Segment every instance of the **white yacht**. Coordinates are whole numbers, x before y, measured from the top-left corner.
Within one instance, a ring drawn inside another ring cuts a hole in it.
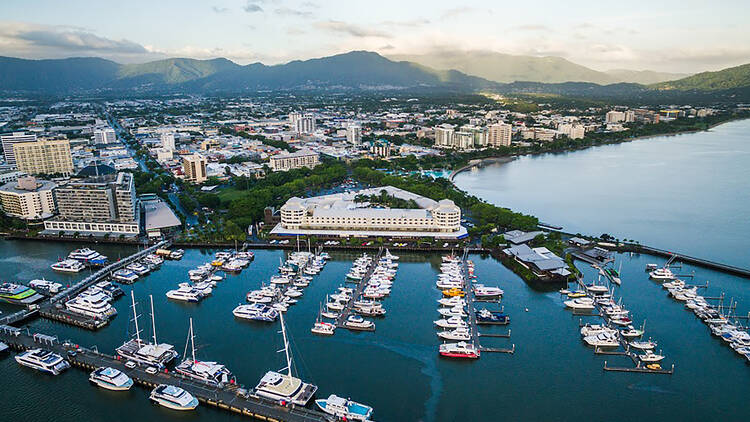
[[[595,335],[591,335],[583,338],[584,342],[590,346],[599,347],[615,347],[619,346],[619,342],[615,336],[610,334],[600,333]]]
[[[342,420],[349,421],[368,421],[372,414],[373,408],[335,395],[331,395],[326,399],[321,399],[315,400],[316,405],[324,412]]]
[[[178,287],[183,288],[190,288],[198,294],[203,297],[208,296],[212,294],[213,290],[210,283],[204,282],[199,282],[192,284],[185,282],[178,284]]]
[[[292,370],[293,366],[283,318],[280,314],[280,321],[287,366],[278,372],[270,371],[265,374],[255,388],[255,393],[260,396],[266,398],[285,404],[293,404],[305,406],[313,396],[317,390],[317,386],[306,383],[292,375]],[[287,373],[283,373],[286,369]]]
[[[134,318],[135,332],[134,337],[116,349],[116,354],[127,360],[161,369],[168,363],[177,357],[178,353],[174,350],[174,346],[165,343],[161,344],[157,342],[155,327],[155,320],[153,304],[153,297],[149,295],[151,302],[152,330],[153,336],[153,343],[148,342],[140,338],[140,330],[138,324],[138,317],[133,292],[131,291],[132,306]]]
[[[375,330],[375,325],[372,321],[366,320],[360,315],[351,315],[345,320],[344,324],[347,328],[357,330]]]
[[[73,299],[66,302],[65,305],[68,310],[75,313],[99,319],[107,319],[117,314],[116,310],[110,303],[111,297],[103,292],[90,295],[86,295],[82,294]]]
[[[273,322],[281,314],[276,309],[260,303],[252,303],[250,304],[237,306],[233,311],[233,315],[238,318],[266,322]]]
[[[199,404],[198,400],[189,393],[183,389],[175,386],[162,384],[156,387],[150,394],[150,399],[154,402],[164,407],[174,410],[194,410]]]
[[[594,310],[594,303],[593,299],[586,297],[580,297],[582,298],[571,299],[573,300],[563,301],[566,307],[576,310]]]
[[[668,267],[664,267],[655,270],[649,273],[650,278],[654,280],[674,280],[676,277]]]
[[[629,343],[630,347],[640,350],[650,350],[654,349],[657,345],[658,344],[650,340],[647,341],[633,341]]]
[[[602,334],[602,333],[614,336],[618,332],[614,329],[610,328],[603,325],[597,325],[585,324],[580,330],[581,336],[584,337]]]
[[[190,325],[188,337],[192,352],[191,358],[186,358],[175,368],[177,372],[194,379],[210,385],[218,386],[222,386],[233,381],[232,373],[223,365],[216,362],[204,361],[198,361],[195,356],[194,332],[193,329],[192,318],[190,318]],[[188,344],[187,342],[184,355],[187,356],[187,350]]]
[[[134,383],[132,379],[122,372],[114,368],[108,367],[101,367],[90,373],[89,381],[94,384],[102,388],[114,391],[125,391],[130,389]]]
[[[135,262],[126,266],[125,268],[135,273],[140,276],[147,274],[150,270],[148,267],[140,263],[136,262]]]
[[[202,299],[202,295],[193,288],[189,286],[181,286],[177,289],[166,292],[166,297],[173,300],[197,303]]]
[[[125,269],[119,269],[112,274],[112,278],[118,281],[125,283],[131,283],[135,282],[138,278],[137,274],[129,270]]]
[[[438,311],[442,316],[449,317],[457,316],[458,317],[465,317],[468,315],[467,314],[463,308],[464,307],[458,306],[454,306],[456,307],[449,308],[445,307],[443,308],[439,308]]]
[[[446,319],[442,319],[434,321],[435,325],[441,328],[449,329],[462,328],[468,327],[468,325],[462,318],[454,316]]]
[[[456,341],[466,341],[471,340],[471,334],[467,326],[463,328],[457,328],[450,331],[442,331],[437,333],[437,336],[442,339]]]
[[[70,367],[69,363],[63,359],[60,355],[56,354],[51,351],[42,349],[31,349],[15,356],[15,359],[20,365],[35,369],[42,372],[54,375],[58,375],[65,370]]]
[[[481,284],[475,284],[474,289],[474,294],[477,299],[490,298],[502,296],[505,292],[503,290],[497,287],[485,286]]]
[[[104,265],[107,261],[107,257],[101,254],[96,251],[89,248],[80,248],[82,249],[77,249],[69,253],[68,258],[92,265]]]
[[[50,281],[43,279],[37,279],[29,281],[29,286],[39,292],[49,295],[54,295],[58,293],[63,286],[62,284]]]
[[[645,353],[641,355],[638,355],[638,358],[643,362],[648,362],[652,363],[655,362],[659,362],[664,359],[664,355],[657,354],[650,350],[645,350]]]
[[[67,259],[65,260],[59,261],[55,263],[50,266],[54,271],[70,273],[78,273],[86,267],[82,263],[76,260],[72,259]]]

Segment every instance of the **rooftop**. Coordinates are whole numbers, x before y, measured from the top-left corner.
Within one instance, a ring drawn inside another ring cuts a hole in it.
[[[181,222],[179,219],[167,204],[162,199],[156,198],[158,199],[143,201],[141,203],[144,211],[145,221],[145,226],[146,230],[152,230],[180,226]]]

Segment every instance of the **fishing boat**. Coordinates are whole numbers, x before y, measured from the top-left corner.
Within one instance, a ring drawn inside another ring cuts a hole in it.
[[[78,273],[86,267],[82,263],[76,260],[71,259],[67,259],[54,263],[50,266],[54,271],[68,273]]]
[[[165,343],[163,344],[158,343],[155,328],[155,317],[153,305],[153,298],[150,294],[153,343],[141,339],[138,323],[138,317],[133,293],[131,290],[131,295],[133,314],[133,320],[135,329],[134,337],[127,341],[121,346],[116,349],[116,354],[123,358],[137,363],[162,369],[178,355],[173,346]]]
[[[186,356],[185,360],[176,366],[175,370],[179,373],[193,379],[209,385],[221,387],[229,383],[234,383],[234,378],[231,372],[223,365],[216,362],[206,361],[200,361],[196,359],[195,350],[193,324],[192,318],[190,318],[188,337],[183,356]],[[187,358],[188,344],[190,345],[192,353]]]
[[[366,330],[370,331],[375,329],[375,325],[373,321],[365,320],[361,315],[351,315],[344,321],[344,326],[350,329],[357,330]]]
[[[115,391],[127,391],[135,384],[131,378],[119,370],[111,367],[101,367],[90,373],[89,380],[91,383],[105,389]]]
[[[317,390],[317,386],[304,382],[293,375],[293,367],[292,356],[290,352],[283,315],[280,315],[280,322],[286,360],[286,367],[278,371],[268,371],[261,379],[254,391],[256,395],[270,399],[281,403],[282,405],[293,404],[301,406],[305,406],[313,396]]]
[[[315,400],[316,405],[324,412],[344,421],[369,421],[374,408],[334,395],[330,395],[327,399],[321,399]]]
[[[10,303],[20,305],[30,305],[44,299],[44,297],[33,289],[23,285],[5,282],[5,283],[0,284],[0,300]]]
[[[278,310],[272,307],[259,303],[252,303],[250,304],[237,306],[233,311],[233,315],[238,318],[257,321],[269,322],[273,322],[280,314]]]
[[[197,407],[199,403],[198,400],[185,390],[177,386],[162,384],[153,389],[150,395],[150,400],[157,404],[170,409],[182,411],[193,410]]]
[[[48,350],[38,348],[36,349],[30,349],[15,356],[15,360],[21,365],[52,375],[58,375],[62,372],[70,367],[69,363],[66,361],[59,355]]]
[[[462,341],[455,343],[444,343],[439,346],[439,354],[442,356],[456,358],[463,358],[476,359],[480,357],[480,350],[472,343]]]

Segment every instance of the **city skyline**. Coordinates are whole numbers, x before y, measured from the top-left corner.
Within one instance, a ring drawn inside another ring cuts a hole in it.
[[[376,9],[365,8],[362,2],[267,0],[217,0],[210,2],[183,2],[169,1],[154,3],[139,1],[96,8],[86,1],[67,2],[65,7],[48,0],[35,1],[33,9],[25,2],[10,0],[0,6],[4,19],[0,22],[0,55],[35,59],[92,56],[107,58],[123,63],[137,63],[172,57],[185,57],[201,59],[224,57],[241,64],[260,62],[274,64],[325,56],[355,50],[375,51],[383,55],[431,53],[458,50],[487,50],[516,55],[558,56],[598,70],[627,69],[693,73],[724,68],[750,62],[750,34],[742,26],[750,5],[737,1],[709,4],[693,1],[652,4],[638,1],[604,8],[593,2],[578,2],[574,7],[545,1],[494,5],[476,1],[465,2],[459,7],[447,1],[398,3],[387,0]]]

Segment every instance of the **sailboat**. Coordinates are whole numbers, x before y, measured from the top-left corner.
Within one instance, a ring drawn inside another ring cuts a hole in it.
[[[195,354],[195,350],[193,324],[192,318],[190,318],[188,337],[186,342],[184,355],[186,358],[180,364],[176,366],[176,371],[184,375],[209,385],[222,386],[227,383],[234,382],[234,378],[229,370],[223,365],[216,362],[204,361],[197,361]],[[190,345],[192,353],[191,358],[187,358],[188,345]]]
[[[116,349],[116,353],[123,358],[138,363],[163,369],[165,365],[178,356],[178,353],[174,350],[174,346],[165,343],[161,344],[157,343],[153,302],[153,298],[150,294],[153,337],[153,343],[142,340],[140,336],[140,330],[138,324],[138,316],[133,291],[131,291],[131,295],[133,314],[133,319],[135,326],[135,337],[129,340]]]
[[[311,329],[311,333],[322,335],[333,335],[336,327],[333,323],[323,321],[322,312],[322,305],[321,303],[318,316],[314,325]]]
[[[317,386],[312,384],[306,383],[292,375],[292,358],[290,353],[284,321],[283,314],[280,314],[281,333],[283,338],[284,348],[277,352],[284,352],[286,357],[287,366],[277,371],[269,371],[263,376],[258,384],[255,388],[255,393],[262,397],[281,402],[282,405],[293,404],[305,406],[313,396],[317,390]]]

